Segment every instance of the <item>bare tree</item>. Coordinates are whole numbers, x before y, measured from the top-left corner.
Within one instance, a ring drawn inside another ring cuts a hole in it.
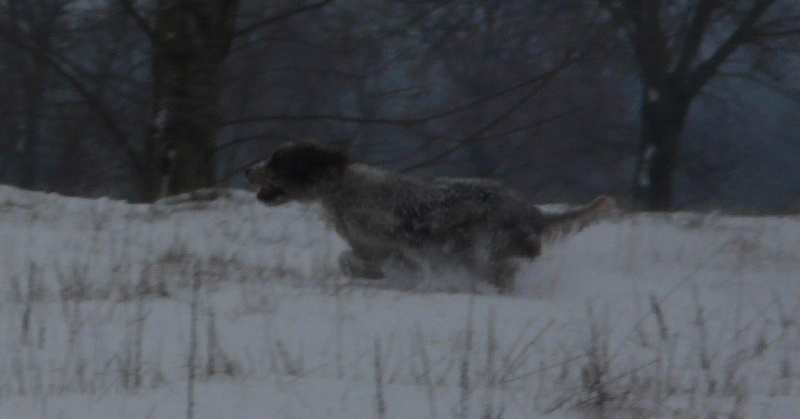
[[[152,200],[163,194],[173,194],[213,185],[213,149],[219,122],[218,104],[220,88],[220,70],[229,48],[234,28],[234,21],[238,0],[158,0],[156,4],[154,24],[150,32],[152,43],[153,111],[152,134],[145,143],[146,178],[145,199]]]
[[[97,183],[122,173],[129,178],[141,175],[139,154],[132,140],[140,124],[134,115],[142,100],[136,94],[142,88],[131,74],[138,65],[136,39],[131,36],[125,21],[111,9],[87,10],[82,2],[71,0],[20,0],[0,7],[0,40],[5,44],[4,52],[10,59],[2,69],[14,102],[3,118],[13,128],[4,132],[13,143],[16,184],[30,188],[46,188],[63,192],[85,194],[95,187]]]
[[[17,126],[12,131],[14,135],[12,153],[18,185],[27,188],[38,188],[37,176],[40,136],[40,118],[48,75],[44,57],[48,55],[53,47],[55,32],[60,27],[57,23],[64,14],[65,3],[60,0],[38,1],[26,1],[22,0],[8,3],[5,9],[6,17],[0,29],[0,36],[19,31],[25,31],[27,43],[30,47],[31,54],[25,54],[21,49],[12,49],[7,52],[9,56],[8,64],[12,79],[19,83],[15,86],[10,86],[10,95],[14,97],[19,115]]]
[[[679,154],[682,133],[690,103],[716,77],[778,75],[790,62],[777,59],[797,49],[798,6],[787,0],[622,1],[618,0],[496,1],[308,0],[123,0],[101,4],[74,0],[21,0],[0,6],[0,72],[8,91],[0,100],[0,144],[3,178],[24,186],[23,179],[54,191],[91,195],[108,193],[141,201],[212,185],[240,182],[239,168],[285,139],[303,137],[327,141],[348,140],[357,158],[398,170],[499,177],[546,198],[574,198],[630,182],[619,175],[640,143],[635,181],[638,198],[652,208],[671,206],[672,172],[689,149],[701,154],[707,147],[687,147]],[[628,60],[612,60],[626,44],[642,82],[641,137],[637,142],[629,116]]]
[[[427,66],[433,75],[430,81],[431,90],[444,92],[437,103],[464,103],[459,110],[436,124],[429,124],[428,136],[439,139],[441,145],[411,166],[413,168],[449,160],[461,160],[467,166],[469,175],[509,177],[512,172],[524,168],[528,178],[548,177],[556,172],[563,178],[564,166],[539,164],[549,160],[564,163],[559,157],[567,149],[579,147],[588,151],[600,149],[611,142],[585,136],[580,146],[568,130],[576,125],[575,119],[590,119],[595,115],[611,115],[618,110],[609,105],[597,87],[609,84],[596,82],[602,79],[602,59],[610,49],[609,38],[601,31],[598,11],[578,1],[569,0],[525,2],[494,1],[466,1],[434,4],[426,17],[413,19],[426,48]],[[591,82],[582,72],[590,69],[596,78]],[[600,123],[593,127],[596,134],[608,128]],[[529,187],[534,183],[529,180],[518,185]],[[578,87],[586,89],[584,95]]]
[[[259,113],[227,119],[226,134],[247,124],[266,127],[262,139],[306,134],[324,140],[350,137],[357,158],[403,170],[504,177],[521,168],[529,174],[516,186],[531,187],[543,173],[530,173],[546,167],[549,178],[570,170],[555,163],[546,165],[535,164],[563,151],[559,145],[574,149],[575,142],[561,141],[560,135],[576,126],[573,118],[587,118],[599,115],[624,115],[615,107],[603,103],[597,87],[607,87],[610,83],[595,83],[576,71],[575,63],[600,62],[597,58],[608,49],[598,38],[598,11],[577,1],[539,2],[468,1],[408,2],[395,0],[383,2],[356,2],[357,7],[338,6],[326,9],[326,33],[317,33],[300,19],[276,34],[263,33],[264,45],[286,42],[288,33],[298,38],[292,46],[294,56],[262,59],[273,61],[256,80],[247,80],[246,87],[262,86],[273,95],[263,97]],[[581,149],[600,149],[611,142],[584,135]],[[287,76],[308,90],[283,90]],[[579,84],[593,89],[591,94],[584,94],[575,87]],[[260,137],[249,135],[240,140],[256,142]],[[550,128],[559,124],[564,128],[559,132]],[[593,124],[595,134],[599,134],[598,124]],[[531,156],[538,161],[526,163]],[[304,73],[315,77],[301,78]]]
[[[220,122],[219,96],[224,86],[223,67],[234,39],[250,37],[254,32],[285,22],[295,16],[333,2],[328,0],[299,4],[290,1],[260,5],[267,14],[253,16],[237,13],[241,0],[160,0],[155,2],[127,0],[100,5],[71,0],[19,0],[0,7],[0,39],[11,46],[6,70],[12,79],[19,79],[6,118],[15,136],[10,147],[14,152],[16,183],[24,187],[35,187],[37,173],[53,173],[39,168],[40,137],[47,135],[46,148],[49,159],[62,154],[54,165],[86,173],[87,163],[95,163],[105,177],[127,170],[128,183],[136,186],[124,196],[148,202],[164,194],[172,194],[213,185],[215,181],[215,146]],[[44,184],[52,189],[52,182],[64,182],[65,192],[86,193],[93,179],[89,176],[82,180],[72,176],[49,179]],[[122,155],[122,160],[111,159],[109,153]],[[142,66],[150,66],[149,74],[141,74]],[[50,133],[43,133],[44,126],[50,126]],[[146,117],[140,110],[150,107]],[[143,125],[151,128],[145,135]]]
[[[36,127],[47,121],[57,135],[47,134],[49,167],[56,165],[65,173],[85,172],[91,164],[105,176],[56,176],[46,186],[52,190],[88,193],[88,184],[114,173],[130,172],[115,179],[136,188],[123,196],[144,200],[213,185],[274,142],[304,136],[323,140],[354,139],[361,158],[388,163],[401,170],[427,169],[443,163],[464,167],[469,174],[497,175],[498,150],[511,155],[530,141],[531,133],[584,105],[564,100],[551,80],[586,54],[577,37],[553,35],[562,27],[574,0],[531,4],[494,2],[453,2],[355,1],[324,8],[334,1],[201,0],[123,1],[97,6],[71,0],[49,0],[65,9],[68,30],[60,32],[58,48],[42,49],[24,25],[0,27],[0,34],[27,57],[35,57],[58,83],[42,95],[46,103],[30,107]],[[26,127],[15,120],[12,127]]]
[[[800,6],[789,0],[697,0],[693,1],[633,0],[597,0],[609,13],[613,21],[612,30],[620,30],[632,53],[642,84],[640,118],[640,147],[634,182],[634,198],[650,210],[669,210],[673,203],[673,177],[677,165],[681,140],[689,109],[693,101],[714,78],[727,75],[771,76],[776,74],[776,62],[783,53],[800,51]]]
[[[144,192],[145,200],[211,186],[215,184],[215,147],[221,119],[219,105],[222,86],[223,66],[235,37],[245,35],[259,28],[289,19],[294,15],[326,5],[330,0],[289,6],[272,15],[248,23],[243,27],[237,27],[240,0],[158,0],[152,13],[153,18],[149,19],[137,9],[131,1],[127,2],[128,10],[137,17],[145,31],[150,35],[152,43],[153,112],[152,117],[152,135],[145,141],[144,158],[146,169]]]

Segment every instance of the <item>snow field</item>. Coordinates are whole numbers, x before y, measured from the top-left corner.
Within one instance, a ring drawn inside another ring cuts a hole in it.
[[[800,393],[796,370],[800,364],[800,274],[800,219],[788,217],[727,217],[716,214],[624,215],[548,245],[540,259],[522,265],[515,296],[497,296],[487,284],[478,295],[449,291],[469,288],[460,272],[429,272],[423,279],[395,278],[377,283],[349,283],[339,275],[335,257],[347,246],[324,225],[316,209],[293,205],[272,209],[258,204],[248,192],[229,191],[224,199],[209,202],[176,199],[153,205],[132,205],[117,201],[68,198],[0,186],[0,417],[186,417],[189,360],[195,365],[193,415],[198,418],[359,417],[612,417],[681,416],[800,417]]]

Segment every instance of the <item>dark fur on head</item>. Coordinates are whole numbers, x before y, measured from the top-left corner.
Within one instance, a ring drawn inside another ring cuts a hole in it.
[[[381,278],[387,265],[397,266],[412,270],[427,262],[458,263],[487,279],[501,290],[510,291],[516,266],[514,258],[535,258],[540,254],[542,239],[549,236],[577,231],[611,211],[614,205],[611,198],[601,196],[589,204],[557,214],[545,214],[515,191],[497,182],[481,179],[440,178],[426,181],[357,164],[351,164],[344,153],[305,140],[283,144],[269,158],[247,169],[245,173],[249,182],[258,188],[258,199],[271,206],[291,201],[320,202],[336,230],[352,248],[339,256],[340,268],[350,277]]]
[[[321,188],[341,177],[348,164],[348,158],[343,152],[325,147],[316,143],[305,141],[297,141],[285,144],[277,148],[271,157],[248,168],[245,172],[248,182],[259,187],[257,198],[268,205],[278,205],[292,200],[303,201],[310,201],[318,197]]]

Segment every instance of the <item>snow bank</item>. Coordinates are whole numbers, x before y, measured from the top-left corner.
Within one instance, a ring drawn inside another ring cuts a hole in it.
[[[457,289],[464,276],[457,272],[432,272],[423,280],[397,277],[380,283],[348,283],[336,269],[336,256],[346,245],[322,223],[319,209],[297,205],[269,208],[258,204],[249,192],[222,191],[220,200],[205,200],[187,196],[150,205],[63,197],[0,186],[0,371],[0,417],[173,417],[186,415],[188,360],[196,360],[195,417],[370,417],[385,405],[387,417],[483,417],[592,416],[599,412],[618,417],[709,415],[796,417],[800,409],[796,369],[800,359],[799,219],[795,217],[728,217],[715,214],[631,214],[603,222],[547,246],[540,259],[524,265],[518,276],[518,293],[511,297],[496,296],[488,285],[479,296],[437,291]]]

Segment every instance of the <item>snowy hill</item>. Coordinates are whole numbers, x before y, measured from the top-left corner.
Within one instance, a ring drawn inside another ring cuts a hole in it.
[[[679,416],[800,417],[800,254],[800,218],[750,218],[684,213],[668,215],[634,214],[603,222],[546,247],[541,258],[521,269],[515,296],[498,296],[487,286],[479,296],[456,292],[462,279],[458,272],[430,273],[425,279],[395,278],[378,283],[349,283],[339,275],[335,258],[346,245],[321,222],[317,209],[293,205],[272,209],[258,204],[249,192],[228,191],[215,201],[172,200],[152,205],[132,205],[118,201],[69,198],[0,187],[0,418],[60,417],[185,418],[190,403],[196,418],[391,418],[674,417]]]

